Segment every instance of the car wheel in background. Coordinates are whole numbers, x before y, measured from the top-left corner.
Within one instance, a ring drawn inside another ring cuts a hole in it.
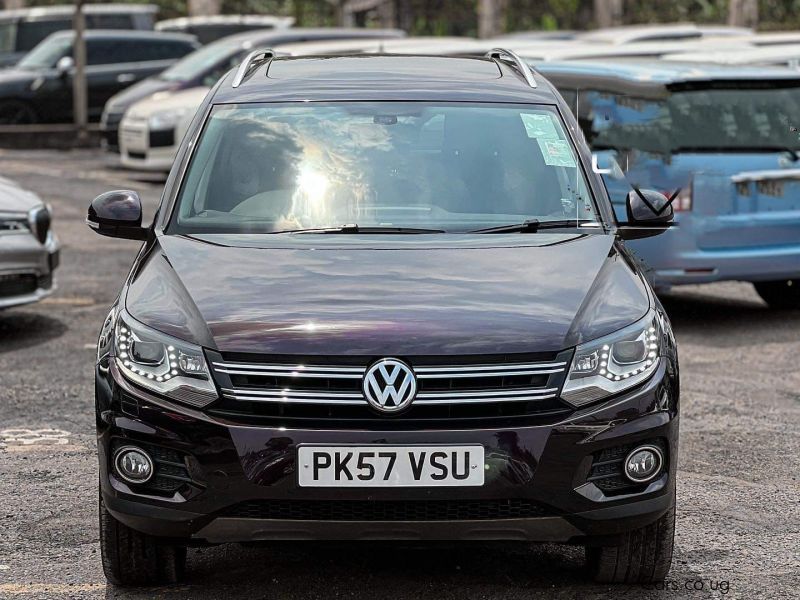
[[[764,282],[757,282],[753,284],[757,293],[771,308],[778,309],[800,309],[800,279],[790,280],[784,280]]]
[[[31,124],[39,122],[38,116],[32,106],[24,102],[15,100],[0,101],[0,125],[14,125]]]
[[[674,502],[671,508],[657,521],[643,528],[629,532],[620,536],[616,544],[604,546],[587,546],[586,551],[587,566],[594,581],[601,583],[621,583],[636,584],[662,581],[668,573],[671,565],[674,542],[675,520],[675,507]]]
[[[176,583],[183,578],[186,560],[186,547],[164,543],[156,538],[131,529],[113,517],[106,509],[100,496],[99,506],[100,540],[103,570],[108,581],[118,586],[150,585]]]

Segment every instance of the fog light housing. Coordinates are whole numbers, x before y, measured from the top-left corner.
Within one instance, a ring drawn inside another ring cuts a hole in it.
[[[130,483],[139,484],[147,482],[153,475],[154,471],[153,462],[149,455],[142,449],[132,446],[125,446],[118,449],[114,457],[114,465],[117,472],[124,480]]]
[[[663,456],[662,452],[658,447],[650,445],[635,447],[627,456],[624,462],[624,471],[627,478],[636,483],[645,483],[655,478],[660,471],[663,464]]]

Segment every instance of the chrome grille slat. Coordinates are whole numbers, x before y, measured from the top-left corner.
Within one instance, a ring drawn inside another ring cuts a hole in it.
[[[417,374],[417,379],[432,379],[455,378],[495,377],[529,375],[534,375],[560,373],[565,369],[561,368],[552,368],[554,369],[507,371],[473,372],[443,372],[421,373]]]
[[[367,406],[367,402],[361,393],[331,392],[322,393],[292,390],[260,390],[223,388],[223,395],[229,399],[262,402],[296,403],[307,404],[339,404],[362,405]],[[495,391],[453,392],[437,392],[419,393],[413,403],[423,405],[469,403],[513,402],[534,401],[556,397],[557,388],[528,388],[523,389]]]
[[[285,404],[301,404],[336,405],[367,406],[366,400],[359,400],[337,399],[329,397],[300,397],[296,398],[280,397],[268,397],[239,393],[237,394],[223,394],[227,398],[239,401],[262,402]]]
[[[501,397],[469,398],[431,399],[415,399],[414,403],[420,405],[425,405],[430,406],[434,405],[461,404],[484,404],[506,402],[523,402],[543,400],[556,397],[555,393],[546,395],[540,396]]]
[[[418,374],[438,373],[442,376],[453,376],[448,373],[455,372],[480,372],[482,376],[485,373],[493,371],[513,371],[530,369],[539,372],[543,369],[557,368],[557,372],[564,369],[566,362],[555,362],[553,363],[506,364],[490,365],[447,366],[425,367],[417,367],[413,370]]]
[[[522,395],[539,395],[549,393],[556,392],[558,388],[527,388],[523,389],[493,390],[482,391],[444,392],[419,392],[416,397],[419,399],[454,398],[488,397],[499,396]]]
[[[364,375],[360,374],[342,374],[320,373],[297,371],[292,372],[276,371],[256,371],[220,368],[215,369],[218,372],[236,375],[248,375],[270,377],[284,377],[288,378],[293,377],[318,378],[359,379]]]
[[[259,396],[296,397],[318,397],[322,396],[336,399],[337,398],[363,399],[363,395],[359,393],[333,392],[327,392],[323,394],[317,391],[283,390],[271,390],[235,389],[229,389],[223,388],[223,393],[238,394],[243,394]]]

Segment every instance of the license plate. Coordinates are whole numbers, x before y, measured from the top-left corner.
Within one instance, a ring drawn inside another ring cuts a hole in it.
[[[432,487],[481,486],[484,482],[484,448],[479,445],[447,446],[318,446],[300,445],[298,449],[298,482],[300,487]]]

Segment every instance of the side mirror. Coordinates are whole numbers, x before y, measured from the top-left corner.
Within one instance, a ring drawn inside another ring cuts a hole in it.
[[[626,203],[626,209],[628,221],[620,229],[625,239],[635,239],[653,236],[661,233],[672,225],[674,215],[671,201],[659,191],[635,188],[627,194]]]
[[[69,56],[64,56],[57,61],[56,65],[56,69],[62,77],[67,75],[74,67],[75,64],[73,58]]]
[[[148,237],[149,229],[141,227],[142,217],[142,208],[140,198],[136,192],[127,190],[117,190],[104,193],[94,199],[90,204],[86,221],[88,225],[98,233],[105,236],[145,241]]]

